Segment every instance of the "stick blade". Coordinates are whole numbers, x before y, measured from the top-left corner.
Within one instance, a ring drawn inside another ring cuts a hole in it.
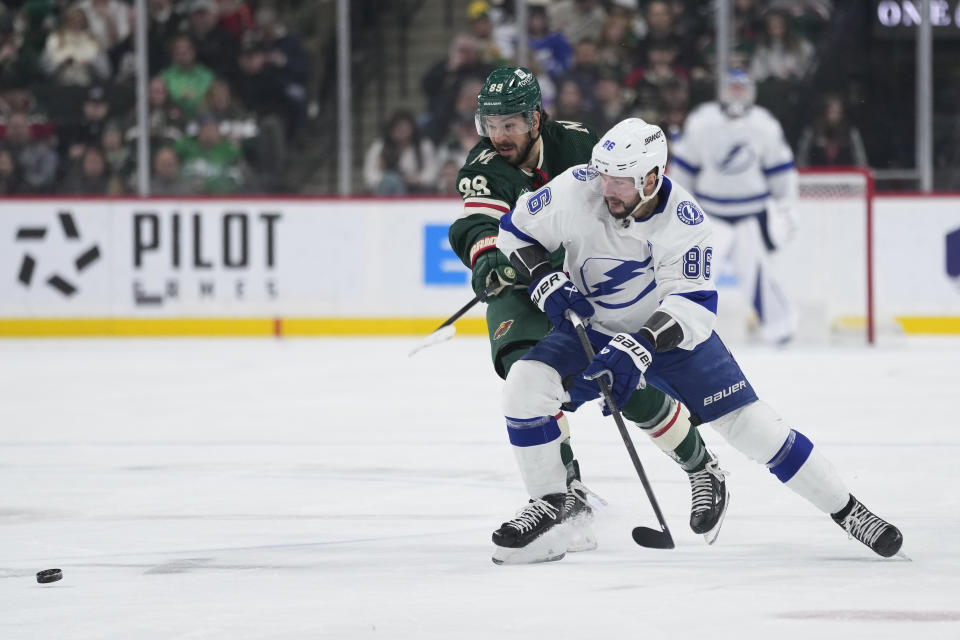
[[[412,357],[421,350],[439,343],[452,339],[456,333],[456,327],[452,324],[440,328],[427,336],[413,349],[409,352],[408,357]]]
[[[647,548],[662,549],[671,549],[675,548],[675,544],[669,531],[663,531],[654,529],[647,527],[635,527],[632,532],[632,536],[635,542],[639,545]]]

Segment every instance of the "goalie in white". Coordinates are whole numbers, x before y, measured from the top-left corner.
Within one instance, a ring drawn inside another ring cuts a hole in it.
[[[673,142],[669,176],[691,190],[711,217],[726,224],[718,232],[717,258],[727,259],[742,290],[754,309],[765,341],[775,344],[787,343],[797,328],[796,312],[774,273],[771,254],[787,242],[795,229],[795,211],[798,188],[798,176],[792,152],[786,141],[780,124],[768,110],[754,104],[755,86],[744,71],[734,70],[729,75],[720,101],[706,103],[692,112],[686,120],[681,136]]]
[[[878,554],[886,557],[898,553],[903,539],[898,529],[875,515],[851,495],[837,471],[803,434],[788,427],[756,394],[741,369],[713,329],[717,304],[711,265],[713,235],[710,221],[691,194],[663,174],[667,158],[666,140],[660,128],[633,117],[618,124],[594,147],[591,165],[571,168],[537,191],[523,195],[512,212],[502,218],[497,245],[517,268],[531,273],[530,298],[550,316],[555,328],[515,364],[505,382],[503,405],[508,431],[531,500],[515,519],[506,523],[494,534],[495,562],[537,562],[562,558],[562,519],[557,505],[566,491],[565,467],[555,462],[561,435],[553,419],[562,406],[571,410],[600,395],[596,378],[606,375],[619,408],[639,385],[652,384],[689,406],[695,426],[708,421],[737,450],[767,467],[782,482],[815,505]],[[589,318],[588,336],[599,353],[588,361],[566,312]],[[563,271],[553,270],[546,256],[561,245],[567,248]]]

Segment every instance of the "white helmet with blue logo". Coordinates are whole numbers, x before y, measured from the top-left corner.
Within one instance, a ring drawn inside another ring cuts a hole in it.
[[[640,202],[646,202],[655,196],[661,187],[667,159],[667,141],[664,132],[657,126],[646,122],[638,118],[629,118],[620,122],[607,132],[593,148],[591,160],[591,166],[601,173],[616,177],[633,177],[637,191],[640,193]],[[647,175],[653,171],[657,171],[657,181],[653,192],[647,196],[643,192],[643,186]]]

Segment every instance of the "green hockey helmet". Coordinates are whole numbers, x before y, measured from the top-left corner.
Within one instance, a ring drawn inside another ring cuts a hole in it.
[[[524,133],[533,127],[533,112],[542,112],[541,91],[536,77],[529,69],[522,67],[503,67],[495,70],[488,76],[477,98],[476,126],[479,136],[489,136],[491,128],[487,120],[487,116],[502,116],[521,114],[523,123],[520,129],[512,129],[517,133]]]

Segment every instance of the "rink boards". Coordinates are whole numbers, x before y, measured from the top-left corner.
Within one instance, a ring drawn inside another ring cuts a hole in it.
[[[457,199],[180,199],[176,200],[36,199],[6,200],[0,207],[0,336],[329,335],[416,335],[428,332],[472,297],[467,271],[449,248],[446,229],[462,210]],[[960,196],[898,196],[876,198],[873,219],[874,295],[878,330],[910,333],[960,333]],[[866,314],[866,221],[860,204],[802,202],[798,237],[777,259],[784,284],[802,311],[802,321],[812,333],[863,328]],[[481,304],[456,325],[462,334],[485,333]],[[722,301],[736,301],[735,282],[719,267],[717,279]]]

